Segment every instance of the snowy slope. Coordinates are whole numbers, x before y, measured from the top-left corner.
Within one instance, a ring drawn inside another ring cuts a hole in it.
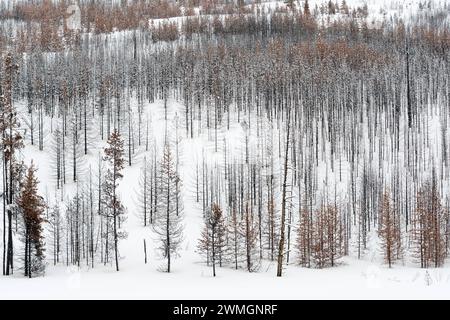
[[[375,299],[404,298],[446,299],[450,298],[450,267],[426,270],[408,266],[396,265],[392,270],[381,264],[381,259],[376,249],[359,261],[353,257],[346,257],[338,267],[320,270],[301,268],[292,263],[285,270],[285,277],[276,278],[276,262],[264,261],[260,270],[254,273],[226,268],[219,268],[217,277],[213,278],[210,268],[205,265],[196,251],[196,246],[202,223],[200,204],[196,203],[193,190],[195,181],[192,174],[196,162],[205,148],[213,161],[215,156],[213,140],[208,140],[206,131],[201,139],[182,139],[180,169],[183,174],[185,221],[185,239],[180,257],[174,261],[173,272],[169,274],[158,271],[159,266],[163,263],[156,255],[155,250],[150,249],[148,263],[144,265],[143,238],[152,247],[154,236],[149,228],[144,228],[136,211],[136,192],[137,184],[143,152],[137,157],[134,165],[124,170],[124,178],[120,184],[121,198],[127,210],[128,218],[125,228],[129,234],[128,238],[120,242],[121,271],[117,273],[111,265],[104,266],[98,265],[92,270],[86,266],[77,267],[49,266],[45,276],[31,279],[24,278],[20,272],[10,277],[0,277],[0,299],[26,298],[59,299],[63,298],[86,299],[104,298],[119,299],[298,299],[330,298]],[[26,163],[32,158],[39,166],[40,191],[44,194],[51,183],[49,179],[49,161],[46,153],[28,145],[25,150]],[[154,132],[164,132],[164,115],[162,102],[146,105],[150,113]],[[241,141],[242,129],[238,126],[225,133],[230,141]],[[172,101],[170,105],[169,117],[173,119],[181,105]],[[155,134],[156,144],[161,146],[163,134]],[[70,193],[70,187],[65,192]],[[368,247],[375,248],[374,244]]]
[[[133,159],[133,165],[124,169],[124,179],[120,182],[119,193],[127,212],[128,218],[124,227],[128,233],[128,238],[120,242],[121,271],[117,273],[111,265],[98,265],[93,269],[83,265],[81,268],[49,265],[45,276],[32,279],[24,278],[20,271],[10,277],[0,277],[0,299],[28,298],[57,299],[65,298],[86,299],[104,298],[145,299],[285,299],[344,298],[362,299],[369,298],[380,299],[401,298],[450,299],[450,266],[438,269],[425,270],[416,268],[406,261],[389,269],[382,264],[374,234],[368,251],[360,261],[353,256],[344,258],[338,267],[320,270],[300,268],[293,261],[286,268],[284,277],[276,278],[276,264],[265,259],[259,272],[249,273],[243,270],[233,270],[229,268],[219,268],[217,277],[213,279],[211,268],[206,266],[196,249],[202,223],[202,205],[194,200],[196,163],[206,154],[207,161],[212,164],[223,157],[222,146],[216,154],[211,132],[205,131],[196,139],[183,138],[180,147],[180,170],[183,183],[183,199],[185,215],[185,238],[179,258],[174,261],[173,272],[169,274],[158,271],[159,266],[165,262],[157,257],[154,247],[154,235],[149,227],[143,228],[137,209],[137,193],[139,176],[143,159],[147,154],[143,149],[137,151]],[[32,160],[37,164],[40,183],[40,193],[48,196],[50,204],[55,203],[55,183],[51,173],[51,163],[48,150],[41,151],[35,146],[31,146],[28,137],[23,154],[27,165]],[[382,19],[388,16],[398,16],[406,18],[418,10],[418,1],[407,1],[403,4],[377,0],[367,2],[371,19]],[[157,150],[162,151],[165,127],[163,101],[145,105],[147,114],[151,120],[152,136]],[[243,147],[244,134],[240,125],[234,121],[230,129],[221,128],[218,141],[226,140],[231,154],[239,154]],[[434,152],[439,152],[439,118],[430,116],[429,132],[434,143]],[[90,149],[86,167],[95,171],[98,157],[105,143],[98,143]],[[321,183],[333,185],[337,177],[328,175],[329,168],[322,162],[318,170]],[[182,105],[172,99],[169,104],[169,123],[173,124],[176,116],[182,114]],[[65,188],[63,198],[67,198],[75,192],[77,185],[70,182]],[[144,263],[143,239],[150,245],[148,263]],[[351,7],[365,4],[364,0],[347,0]],[[261,6],[282,6],[282,2],[267,2]],[[50,122],[46,121],[47,139],[50,139]],[[324,2],[320,0],[310,0],[311,7]],[[436,6],[443,6],[445,1],[435,0]],[[344,171],[349,171],[348,166],[343,164]],[[88,171],[83,178],[88,179]]]

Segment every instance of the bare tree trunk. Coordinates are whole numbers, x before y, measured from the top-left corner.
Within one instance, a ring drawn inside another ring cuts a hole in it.
[[[281,219],[281,224],[279,245],[279,249],[277,263],[277,276],[280,277],[282,276],[283,263],[284,257],[285,235],[285,230],[286,208],[286,199],[287,179],[288,161],[289,149],[290,121],[290,111],[288,111],[287,118],[287,124],[286,142],[284,164],[283,182],[282,189],[282,196]]]

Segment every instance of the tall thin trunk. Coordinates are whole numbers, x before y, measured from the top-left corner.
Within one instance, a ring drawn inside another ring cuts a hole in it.
[[[286,200],[287,178],[287,173],[289,149],[290,121],[290,111],[288,111],[287,118],[287,124],[286,145],[285,149],[284,170],[283,176],[282,195],[281,222],[280,236],[278,257],[277,264],[277,276],[280,277],[282,276],[283,263],[284,257],[285,235],[285,229],[286,207]]]

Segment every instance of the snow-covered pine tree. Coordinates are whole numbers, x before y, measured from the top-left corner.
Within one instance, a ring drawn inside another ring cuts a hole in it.
[[[414,257],[419,260],[422,268],[434,267],[438,267],[442,266],[448,254],[446,248],[446,235],[448,232],[448,224],[449,218],[448,209],[443,207],[437,187],[435,177],[431,181],[427,181],[419,190],[416,197],[416,205],[414,215],[412,220],[411,237]]]
[[[222,211],[219,205],[215,203],[213,203],[211,208],[206,211],[204,222],[204,227],[201,234],[201,238],[199,240],[198,249],[200,253],[206,256],[207,266],[211,261],[213,272],[213,276],[216,277],[216,265],[222,266],[224,258],[226,242],[226,227]]]
[[[24,260],[24,270],[25,276],[31,278],[32,276],[41,275],[45,272],[45,257],[44,253],[45,249],[44,238],[44,227],[43,229],[44,220],[43,215],[46,205],[42,197],[38,193],[38,181],[35,175],[36,170],[33,163],[33,161],[27,171],[26,175],[22,184],[22,188],[19,196],[17,200],[17,204],[22,214],[23,220]]]
[[[112,231],[114,246],[114,250],[116,270],[119,271],[119,265],[118,240],[126,237],[126,233],[120,230],[120,224],[124,219],[125,210],[118,196],[117,192],[118,182],[123,176],[121,172],[123,170],[125,161],[123,157],[124,151],[124,144],[119,132],[115,129],[108,138],[108,145],[104,150],[105,155],[103,159],[108,163],[108,167],[103,184],[103,194],[106,210],[104,211],[112,224]]]
[[[336,206],[332,205],[323,205],[321,208],[314,212],[312,223],[312,234],[311,249],[312,253],[311,257],[315,267],[319,268],[335,266],[338,261],[342,256],[344,252],[344,240],[342,219],[340,212]]]
[[[175,169],[175,165],[170,146],[168,142],[165,142],[163,157],[159,164],[159,171],[158,202],[156,218],[153,227],[154,231],[157,235],[159,244],[158,249],[164,259],[167,259],[167,268],[163,268],[166,272],[170,272],[173,255],[178,253],[183,237],[183,211],[181,206],[176,204],[181,204],[181,195],[177,185],[180,179]]]
[[[381,246],[385,262],[387,263],[390,268],[395,261],[401,257],[402,250],[401,235],[400,221],[399,217],[395,215],[395,212],[391,200],[390,193],[386,189],[382,196],[381,205],[379,209],[379,225],[378,234],[380,238],[381,242]]]

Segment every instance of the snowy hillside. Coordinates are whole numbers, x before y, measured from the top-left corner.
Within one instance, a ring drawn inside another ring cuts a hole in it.
[[[205,135],[194,139],[184,139],[180,147],[181,151],[180,168],[183,184],[183,199],[185,214],[185,240],[170,275],[157,270],[163,263],[153,248],[157,240],[149,228],[143,228],[136,204],[140,169],[145,153],[137,153],[134,165],[125,169],[119,192],[127,211],[126,228],[130,236],[120,244],[121,270],[117,273],[112,265],[80,266],[51,266],[51,253],[48,253],[49,266],[44,277],[28,280],[19,272],[12,277],[2,278],[1,298],[67,298],[162,299],[252,299],[290,299],[341,298],[355,299],[424,298],[435,299],[448,298],[450,271],[448,267],[437,269],[425,270],[401,263],[391,270],[384,265],[375,244],[369,245],[369,250],[361,261],[354,257],[346,257],[337,268],[317,269],[299,268],[295,262],[286,267],[284,279],[275,278],[276,262],[264,260],[258,272],[253,273],[221,267],[215,280],[212,276],[210,267],[206,266],[196,250],[202,224],[202,208],[195,200],[195,165],[205,152],[209,155],[211,162],[224,156],[214,152],[214,144]],[[48,189],[51,181],[51,163],[44,153],[28,145],[24,150],[26,163],[33,159],[38,165],[41,194],[50,193]],[[161,102],[145,106],[151,113],[151,125],[157,145],[162,146],[164,127],[164,110]],[[242,146],[243,139],[241,127],[236,127],[220,135],[230,141],[230,147],[238,151]],[[172,100],[170,106],[171,119],[183,107]],[[149,246],[147,264],[144,263],[144,238]],[[71,183],[65,193],[74,192],[67,190],[77,188]],[[97,166],[93,156],[93,167]],[[212,287],[221,289],[211,291]]]
[[[314,0],[306,1],[266,2],[213,9],[207,0],[190,7],[171,3],[141,8],[142,16],[131,6],[101,10],[80,2],[80,30],[68,29],[58,3],[20,7],[20,0],[0,6],[1,100],[0,128],[3,132],[1,238],[3,274],[0,278],[0,299],[28,298],[123,299],[392,299],[401,298],[450,299],[450,168],[449,157],[450,53],[449,4],[444,0],[422,1]],[[129,17],[150,22],[130,21]]]

